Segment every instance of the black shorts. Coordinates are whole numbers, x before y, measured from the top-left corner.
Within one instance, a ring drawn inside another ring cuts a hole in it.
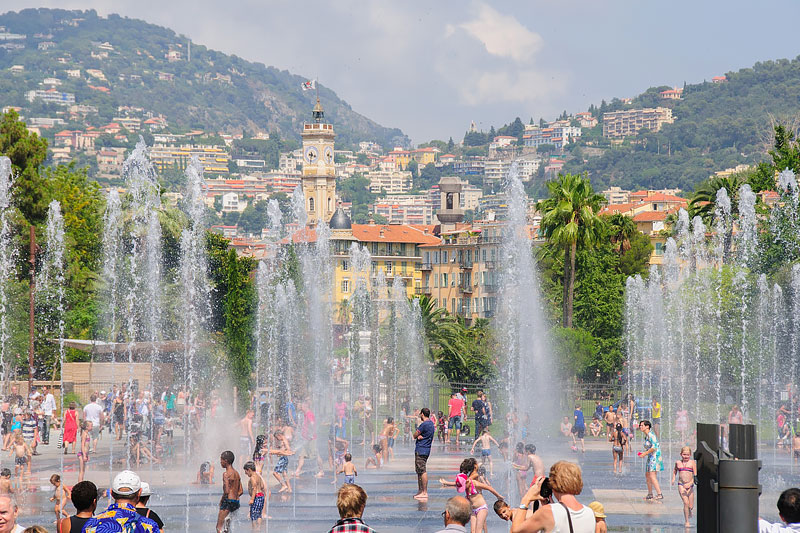
[[[573,426],[572,431],[573,434],[579,439],[584,439],[585,435],[585,426]]]
[[[426,473],[426,465],[429,455],[421,455],[415,452],[415,471],[417,475],[421,475]]]
[[[240,504],[239,500],[229,499],[223,499],[220,503],[219,510],[226,510],[230,512],[236,511],[240,508]]]

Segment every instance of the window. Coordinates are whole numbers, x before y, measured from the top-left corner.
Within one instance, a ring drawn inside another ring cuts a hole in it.
[[[372,253],[373,255],[377,255],[378,253],[378,243],[372,243]]]
[[[430,264],[430,252],[425,251],[424,260],[425,264]]]
[[[401,264],[401,268],[399,273],[402,275],[403,274],[406,272],[406,261],[402,261]]]
[[[314,204],[314,198],[312,197],[310,198],[309,199],[309,210],[310,212],[314,212],[315,209]]]
[[[406,245],[405,243],[401,243],[397,246],[399,246],[399,254],[401,255],[405,255],[406,253]]]
[[[491,249],[491,260],[494,261],[496,260],[496,251],[493,247],[493,249]]]
[[[388,254],[392,254],[393,250],[393,243],[389,242],[387,245]]]
[[[342,272],[343,271],[349,271],[349,264],[348,260],[342,260],[341,265]]]
[[[347,279],[343,279],[341,283],[341,289],[342,293],[348,293],[349,291],[349,280]]]
[[[441,286],[443,287],[447,287],[448,285],[448,277],[447,273],[442,273],[442,281]]]
[[[390,261],[386,261],[385,264],[385,270],[387,275],[392,274],[392,262]]]
[[[439,264],[439,261],[440,255],[439,251],[435,251],[433,255],[433,263],[435,264]]]
[[[371,265],[371,271],[374,272],[376,271],[377,267],[377,262],[373,261]]]
[[[328,197],[327,202],[327,210],[330,212],[332,209],[332,201],[330,197]]]
[[[438,288],[439,284],[438,281],[439,279],[438,274],[433,274],[433,278],[434,282],[433,286],[434,288]]]
[[[485,247],[482,251],[482,261],[485,262],[487,261],[487,257],[486,250]]]
[[[655,242],[655,255],[658,256],[662,256],[664,252],[664,243],[657,242],[656,244]]]
[[[457,299],[453,298],[451,300],[451,311],[454,315],[456,312],[456,300]]]
[[[443,252],[442,250],[442,263],[447,263],[448,261],[448,253],[445,249]]]

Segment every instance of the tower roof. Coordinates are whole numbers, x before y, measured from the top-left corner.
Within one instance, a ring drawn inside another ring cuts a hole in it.
[[[324,119],[324,111],[320,101],[318,97],[317,98],[316,103],[312,111],[312,115],[316,123],[321,123]]]
[[[338,207],[329,222],[329,226],[331,230],[344,230],[351,229],[352,225],[350,219],[341,207]]]

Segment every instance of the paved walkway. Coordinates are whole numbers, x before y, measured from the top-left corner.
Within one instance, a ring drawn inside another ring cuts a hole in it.
[[[670,466],[665,457],[665,471],[661,478],[664,500],[660,503],[644,502],[645,488],[643,470],[640,460],[630,464],[624,475],[616,477],[611,474],[610,449],[604,441],[589,441],[585,454],[571,452],[563,442],[536,442],[546,466],[559,459],[576,460],[583,468],[585,488],[579,499],[586,504],[595,499],[605,504],[610,531],[651,532],[683,531],[682,505],[674,487],[668,486]],[[363,469],[363,447],[356,445],[353,450],[354,460],[360,469],[357,481],[369,494],[365,521],[381,532],[434,532],[441,527],[441,515],[446,499],[455,494],[455,490],[439,488],[438,477],[453,478],[469,449],[454,450],[435,445],[429,465],[429,502],[418,502],[412,498],[417,488],[413,467],[413,451],[398,442],[396,459],[380,471]],[[226,431],[209,432],[208,442],[192,446],[189,452],[191,468],[157,465],[143,465],[138,470],[143,480],[150,482],[155,492],[150,504],[164,519],[170,531],[212,531],[221,489],[221,473],[217,467],[214,486],[191,485],[201,461],[215,459],[225,447]],[[268,500],[269,523],[263,526],[263,531],[290,532],[326,532],[337,518],[334,486],[329,475],[322,479],[314,479],[311,464],[306,462],[305,473],[294,482],[295,491],[291,494],[274,495]],[[60,470],[63,458],[65,483],[72,486],[77,480],[77,462],[74,454],[63,456],[54,445],[39,447],[43,454],[34,458],[32,478],[21,498],[22,512],[19,521],[22,525],[42,524],[52,531],[53,516],[50,498],[49,476]],[[797,483],[799,470],[782,454],[775,461],[769,449],[761,453],[769,465],[762,470],[762,483],[766,487],[761,502],[762,515],[776,521],[775,504],[780,490]],[[92,456],[86,478],[106,489],[111,479],[108,440],[101,440],[97,454]],[[492,483],[502,495],[509,494],[509,470],[494,451],[496,461]],[[237,529],[247,531],[250,527],[246,509],[249,500],[245,491],[236,523]],[[488,522],[488,532],[507,532],[507,525],[492,514]],[[115,443],[114,456],[119,459],[124,454],[120,443]],[[182,443],[177,440],[176,452],[182,465]],[[3,455],[2,466],[13,466],[11,459]],[[113,472],[124,467],[116,458]],[[290,472],[296,465],[296,458],[291,458]],[[229,438],[229,443],[235,446],[239,438]],[[274,479],[266,475],[274,492]],[[519,496],[513,495],[509,501],[516,503]],[[109,503],[105,498],[99,505],[105,507]],[[490,494],[486,499],[491,506],[493,499]]]

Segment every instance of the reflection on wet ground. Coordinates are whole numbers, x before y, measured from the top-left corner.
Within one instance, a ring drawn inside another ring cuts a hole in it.
[[[683,531],[682,506],[674,486],[669,485],[669,463],[665,457],[665,469],[660,479],[664,496],[663,503],[647,503],[642,463],[630,461],[624,474],[616,477],[611,473],[610,451],[604,442],[590,441],[585,454],[576,454],[562,443],[536,443],[546,465],[560,459],[578,461],[584,471],[584,492],[579,498],[585,505],[595,499],[604,503],[609,531],[648,533]],[[381,532],[435,532],[442,527],[441,513],[447,500],[456,491],[440,488],[438,477],[452,478],[457,472],[460,461],[468,455],[468,446],[458,450],[435,447],[429,463],[430,500],[420,503],[412,498],[418,486],[413,471],[413,451],[398,444],[397,459],[386,468],[377,471],[362,469],[363,457],[358,446],[352,451],[360,473],[356,481],[365,489],[369,497],[364,518],[367,523]],[[150,506],[158,511],[170,531],[211,531],[216,518],[221,488],[221,472],[217,468],[214,486],[191,484],[196,474],[169,467],[143,465],[139,470],[141,477],[152,485],[154,492]],[[310,471],[294,481],[293,494],[273,494],[267,503],[267,512],[271,519],[262,526],[262,531],[298,532],[327,531],[338,517],[335,505],[335,486],[331,484],[331,476],[316,480]],[[59,470],[61,457],[53,446],[42,447],[43,455],[35,458],[33,474],[20,498],[21,508],[20,525],[42,524],[52,531],[54,516],[48,476]],[[770,520],[778,521],[775,504],[781,490],[797,483],[798,467],[792,464],[787,454],[764,449],[760,453],[765,464],[760,476],[764,491],[761,500],[761,515]],[[92,456],[87,477],[104,489],[109,485],[108,455],[101,452]],[[495,456],[493,486],[513,503],[518,502],[518,495],[510,493],[509,467]],[[247,510],[248,496],[245,491],[235,524],[239,530],[250,528]],[[73,485],[77,480],[73,454],[65,457],[64,474],[67,485]],[[507,532],[507,524],[492,514],[488,521],[488,532]],[[265,468],[265,475],[273,491],[277,490],[273,480]],[[99,502],[100,509],[108,505],[106,497]],[[491,507],[494,498],[489,494],[487,501]]]

